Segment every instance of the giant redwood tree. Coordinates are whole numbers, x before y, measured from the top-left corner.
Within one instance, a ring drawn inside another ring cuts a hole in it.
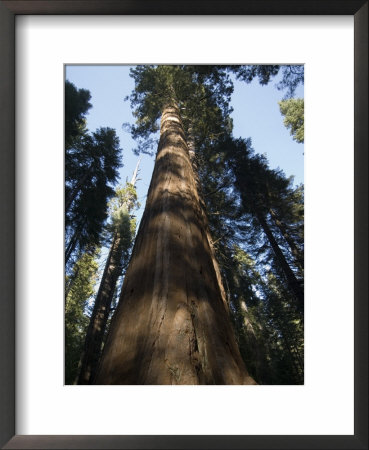
[[[160,137],[155,164],[145,209],[135,243],[130,263],[126,273],[118,306],[112,321],[95,382],[99,384],[256,384],[249,375],[239,351],[231,324],[226,300],[212,246],[195,167],[196,140],[200,137],[210,139],[220,130],[220,122],[228,115],[226,98],[230,91],[225,72],[205,66],[199,67],[160,66],[156,67],[139,67],[133,71],[137,89],[132,97],[138,122],[133,134],[144,136],[155,130],[157,117],[161,115]]]

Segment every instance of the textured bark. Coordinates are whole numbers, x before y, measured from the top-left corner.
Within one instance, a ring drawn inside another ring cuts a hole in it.
[[[278,261],[287,281],[289,287],[292,293],[295,297],[297,301],[297,306],[301,312],[304,310],[304,290],[301,284],[295,275],[290,267],[273,234],[268,224],[262,214],[257,213],[257,218],[263,229],[269,241]]]
[[[98,365],[104,335],[114,293],[119,274],[120,248],[120,238],[117,232],[113,239],[112,245],[108,256],[98,292],[96,298],[92,315],[86,335],[84,351],[81,361],[80,373],[78,379],[78,384],[90,384],[94,379]]]
[[[192,166],[178,110],[168,106],[163,112],[159,145],[145,210],[123,285],[119,303],[111,324],[95,384],[255,384],[254,380],[249,376],[239,352],[218,282]]]

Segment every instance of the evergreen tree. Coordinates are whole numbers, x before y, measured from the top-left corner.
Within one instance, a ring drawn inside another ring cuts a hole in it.
[[[198,69],[175,66],[139,67],[132,72],[137,86],[131,100],[136,109],[137,124],[132,135],[144,137],[157,129],[157,120],[161,113],[160,139],[146,205],[121,293],[120,300],[111,325],[104,349],[96,384],[254,384],[245,367],[235,340],[209,236],[207,221],[199,194],[197,177],[194,171],[194,155],[190,156],[196,138],[205,136],[201,130],[207,129],[208,142],[213,140],[218,133],[224,133],[222,126],[230,113],[225,95],[231,91],[225,72],[207,67]],[[180,111],[185,111],[183,123]],[[207,121],[210,113],[212,120]]]
[[[134,208],[138,207],[135,186],[137,176],[138,166],[137,166],[131,181],[123,188],[118,188],[116,192],[116,196],[113,200],[111,207],[112,211],[112,220],[108,230],[111,242],[109,251],[100,285],[95,301],[86,336],[83,354],[81,360],[81,367],[79,377],[78,384],[91,384],[95,376],[108,320],[111,312],[113,299],[117,286],[118,279],[127,264],[135,233],[135,219],[130,216]]]
[[[100,246],[103,229],[107,218],[108,200],[114,193],[113,186],[117,180],[120,164],[121,152],[115,131],[109,128],[101,128],[90,134],[86,129],[85,120],[86,115],[91,105],[88,101],[92,98],[88,90],[78,89],[71,83],[66,80],[65,89],[65,245],[66,281],[65,287],[66,309],[65,321],[66,329],[66,383],[71,384],[77,375],[78,362],[83,345],[83,341],[89,318],[84,313],[87,300],[92,294],[96,269],[94,260],[97,250]]]
[[[65,246],[65,258],[67,270],[71,270],[76,259],[88,248],[92,250],[100,245],[99,238],[102,231],[103,225],[107,217],[107,202],[114,193],[112,186],[117,181],[118,169],[121,165],[121,151],[115,131],[109,128],[100,128],[93,133],[89,134],[85,125],[85,116],[92,105],[88,102],[91,98],[90,91],[83,89],[78,89],[67,80],[65,86]],[[73,253],[75,257],[70,260]]]
[[[211,233],[214,238],[214,242],[241,353],[251,374],[259,384],[291,384],[302,383],[304,371],[296,372],[296,362],[287,356],[295,353],[290,335],[302,343],[299,347],[299,362],[303,359],[303,322],[302,311],[296,307],[298,304],[286,281],[285,275],[275,254],[276,245],[298,281],[303,285],[303,187],[291,188],[292,179],[286,179],[281,171],[269,169],[265,158],[253,153],[250,141],[227,139],[219,140],[211,149],[202,150],[207,162],[201,166],[200,176],[205,190],[205,199],[210,221]],[[273,248],[255,213],[255,205],[266,216],[268,233],[272,233]],[[247,181],[246,185],[237,184],[236,171]],[[284,340],[275,345],[276,336],[282,336],[282,324]],[[278,291],[270,286],[278,283]],[[248,167],[245,160],[250,160]]]
[[[228,147],[229,163],[234,174],[234,180],[236,189],[238,190],[244,211],[250,214],[257,221],[252,224],[261,227],[273,251],[275,257],[291,292],[294,296],[296,303],[301,312],[304,308],[304,297],[302,280],[297,277],[280,244],[276,235],[273,231],[269,218],[270,212],[276,203],[275,198],[281,199],[280,193],[289,189],[290,181],[277,172],[270,170],[264,157],[254,154],[247,141],[239,140],[229,140],[223,144]]]

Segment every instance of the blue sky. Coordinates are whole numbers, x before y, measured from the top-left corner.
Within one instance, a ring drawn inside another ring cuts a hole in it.
[[[242,82],[235,81],[235,87],[232,99],[234,128],[233,133],[235,137],[251,138],[254,150],[267,156],[271,168],[281,168],[287,176],[294,175],[296,184],[302,183],[304,179],[304,167],[303,144],[296,144],[283,124],[283,118],[280,113],[278,103],[282,98],[284,94],[275,87],[277,80],[270,83],[266,86],[261,86],[257,80],[249,84]],[[134,87],[133,79],[129,77],[130,66],[112,65],[71,65],[66,67],[66,78],[78,88],[88,89],[91,94],[91,102],[93,106],[87,116],[87,126],[90,131],[94,131],[100,127],[110,127],[115,129],[120,140],[120,145],[123,150],[123,166],[120,173],[122,183],[130,179],[139,158],[131,150],[137,146],[131,138],[129,133],[122,128],[122,124],[128,122],[133,124],[134,120],[130,110],[130,102],[123,99],[130,94]],[[145,204],[148,189],[154,164],[154,158],[143,154],[140,166],[139,180],[137,184],[137,190],[141,207],[136,219],[140,220]],[[303,97],[303,88],[299,88],[295,94],[299,97]]]

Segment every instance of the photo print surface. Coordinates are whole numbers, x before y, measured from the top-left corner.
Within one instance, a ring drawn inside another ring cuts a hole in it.
[[[304,379],[304,65],[253,65],[66,65],[65,73],[65,384],[127,385],[302,385]]]

